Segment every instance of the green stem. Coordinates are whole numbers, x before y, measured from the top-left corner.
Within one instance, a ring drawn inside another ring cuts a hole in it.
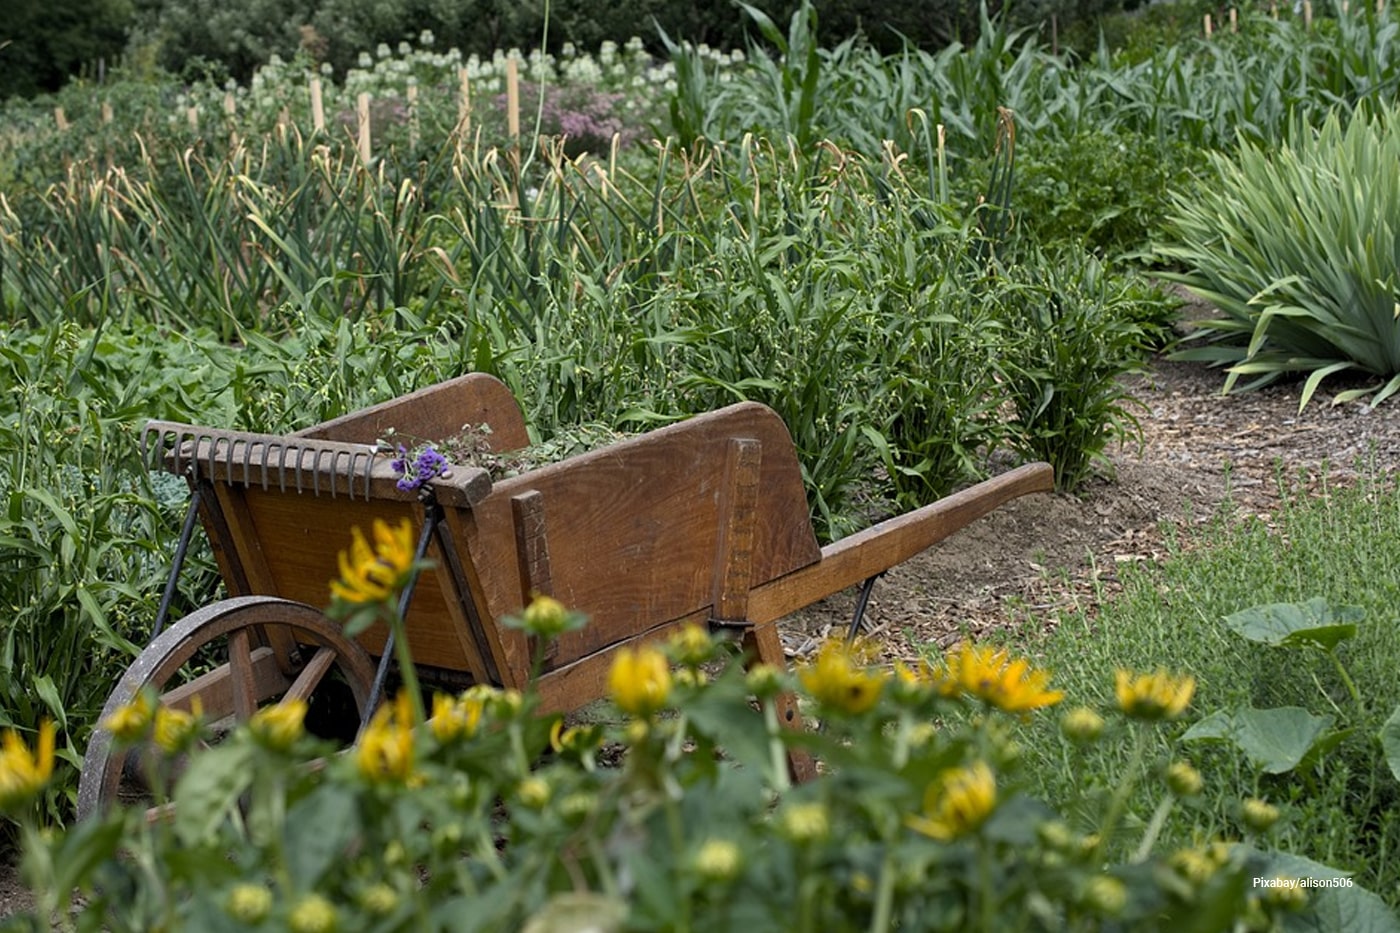
[[[402,682],[402,687],[408,694],[413,716],[412,726],[416,726],[426,721],[425,710],[420,686],[407,637],[406,626],[403,616],[396,608],[389,608],[389,622],[393,630],[395,656]]]
[[[892,846],[887,845],[886,853],[882,863],[876,898],[875,910],[869,930],[873,933],[883,933],[891,929],[891,921],[893,906],[893,899],[897,867],[894,863]]]
[[[1101,856],[1109,842],[1124,811],[1133,789],[1145,755],[1147,744],[1147,728],[1141,724],[1135,724],[1135,740],[1128,766],[1124,770],[1122,778],[1111,800],[1103,822],[1099,829],[1100,838],[1095,850],[1095,856]]]
[[[786,749],[781,737],[781,727],[777,718],[776,705],[770,700],[766,700],[761,703],[767,732],[773,785],[775,790],[780,794],[785,792],[791,787]]]
[[[1139,845],[1131,860],[1135,865],[1144,862],[1150,854],[1171,810],[1174,802],[1172,795],[1168,794],[1159,803]]]
[[[980,879],[980,929],[986,933],[990,933],[996,928],[994,924],[994,903],[995,905],[992,865],[992,852],[985,838],[978,838],[978,867]]]
[[[1335,650],[1327,652],[1354,703],[1363,718],[1367,712],[1363,703],[1357,686],[1337,656]]]

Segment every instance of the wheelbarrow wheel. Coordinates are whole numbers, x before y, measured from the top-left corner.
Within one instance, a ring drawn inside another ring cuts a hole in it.
[[[193,612],[155,638],[126,671],[104,706],[100,722],[104,722],[117,710],[133,702],[147,686],[154,689],[163,705],[189,711],[197,702],[206,721],[246,721],[263,705],[299,699],[312,703],[333,690],[348,691],[353,705],[351,733],[363,716],[374,675],[374,664],[361,647],[342,633],[340,626],[309,605],[269,596],[246,596],[224,600]],[[77,805],[79,819],[101,809],[117,797],[132,750],[116,750],[112,734],[99,724],[91,739],[83,763]],[[175,676],[206,648],[223,652],[224,664],[190,679]]]

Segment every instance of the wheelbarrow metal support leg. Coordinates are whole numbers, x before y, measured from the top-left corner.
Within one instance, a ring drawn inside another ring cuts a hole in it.
[[[382,698],[383,690],[394,656],[395,642],[395,629],[391,626],[389,630],[364,709],[359,731],[362,735]],[[424,522],[414,554],[414,564],[422,561],[426,555],[436,529],[442,518],[442,508],[434,501],[429,499],[424,502]],[[418,579],[418,571],[415,570],[401,593],[398,608],[399,618],[405,619]]]
[[[168,579],[159,604],[151,636],[152,641],[160,635],[166,623],[177,587],[179,575],[183,566],[201,504],[201,495],[198,485],[193,485],[190,502],[174,554]]]

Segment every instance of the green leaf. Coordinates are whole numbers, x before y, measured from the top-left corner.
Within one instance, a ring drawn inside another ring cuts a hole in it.
[[[253,778],[253,761],[255,750],[250,744],[235,741],[192,755],[189,767],[177,782],[174,798],[176,803],[175,833],[184,844],[191,847],[208,841],[240,797],[251,785]]]
[[[1216,711],[1193,725],[1182,736],[1183,741],[1233,741],[1235,726],[1234,717],[1226,711]]]
[[[1184,741],[1224,741],[1230,743],[1246,755],[1254,767],[1265,773],[1278,774],[1294,770],[1306,759],[1314,761],[1349,735],[1350,729],[1326,734],[1336,719],[1332,715],[1316,716],[1297,706],[1262,710],[1246,709],[1232,714],[1218,712],[1197,723],[1182,736]]]
[[[1380,730],[1379,736],[1386,761],[1395,777],[1400,781],[1400,706],[1397,706]]]
[[[1350,933],[1397,933],[1400,929],[1400,922],[1381,898],[1366,889],[1354,885],[1346,887],[1309,888],[1309,904],[1302,913],[1285,915],[1283,926],[1285,933],[1322,930],[1346,931]]]
[[[1304,603],[1281,603],[1256,606],[1226,617],[1224,621],[1234,631],[1249,640],[1275,646],[1318,646],[1330,652],[1342,641],[1355,636],[1357,628],[1355,623],[1364,617],[1364,610],[1354,606],[1331,607],[1325,599],[1316,597]]]
[[[351,842],[360,832],[355,794],[350,786],[333,783],[327,783],[289,809],[283,829],[285,858],[294,884],[298,889],[314,890],[324,874],[348,848]],[[315,831],[307,831],[307,827],[316,827]]]
[[[33,688],[45,705],[53,715],[60,729],[66,732],[68,727],[65,708],[51,676],[46,675],[34,678],[32,684]]]

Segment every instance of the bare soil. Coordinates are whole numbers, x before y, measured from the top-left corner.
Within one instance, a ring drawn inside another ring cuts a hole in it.
[[[1332,408],[1322,395],[1299,414],[1300,382],[1281,383],[1252,393],[1221,397],[1222,374],[1198,365],[1158,360],[1129,383],[1142,408],[1134,410],[1142,426],[1142,441],[1110,451],[1110,471],[1076,495],[1038,494],[1015,501],[885,575],[875,586],[863,625],[865,634],[878,642],[888,659],[911,659],[932,644],[940,647],[1033,617],[1051,624],[1057,610],[1092,606],[1100,594],[1113,594],[1120,564],[1158,560],[1162,556],[1164,529],[1209,522],[1227,499],[1236,515],[1268,517],[1277,504],[1277,478],[1280,469],[1290,476],[1327,467],[1330,480],[1344,482],[1364,459],[1379,473],[1392,473],[1400,463],[1400,401],[1373,410],[1359,404]],[[790,619],[783,627],[784,644],[795,659],[809,655],[825,636],[848,630],[855,598],[853,592],[834,597]],[[32,903],[13,866],[0,864],[0,919]],[[1356,386],[1335,383],[1334,391]]]

